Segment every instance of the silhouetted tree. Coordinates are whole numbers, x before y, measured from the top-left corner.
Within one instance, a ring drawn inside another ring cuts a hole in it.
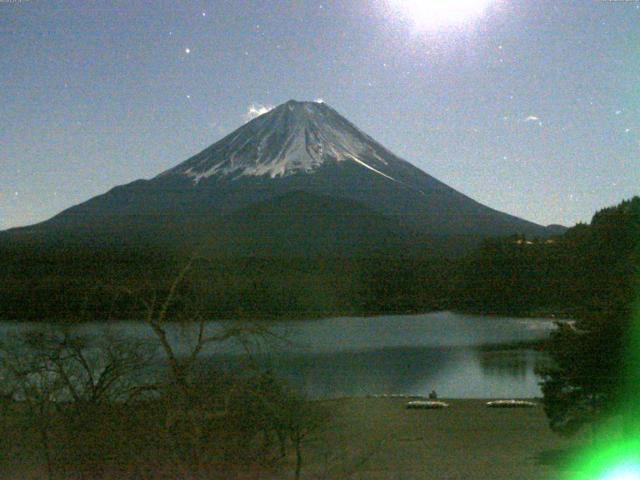
[[[636,197],[617,206],[603,210],[595,215],[590,226],[569,233],[568,244],[577,254],[583,268],[583,278],[575,278],[583,295],[576,311],[576,322],[560,323],[547,344],[547,350],[553,361],[553,366],[537,372],[542,376],[543,403],[552,429],[563,434],[572,434],[586,424],[592,425],[608,413],[619,412],[619,407],[626,408],[629,418],[638,413],[636,408],[633,412],[620,403],[638,392],[636,385],[640,379],[640,367],[634,361],[632,340],[638,327],[633,320],[633,312],[640,243],[640,198]]]
[[[148,366],[153,356],[153,349],[143,342],[123,338],[107,333],[100,338],[90,338],[70,328],[61,327],[57,329],[37,329],[7,338],[0,345],[0,366],[2,370],[3,389],[11,394],[12,399],[20,401],[25,407],[31,423],[38,432],[41,450],[45,459],[49,479],[54,473],[54,465],[65,464],[76,469],[81,478],[97,478],[101,469],[103,451],[99,447],[104,435],[100,428],[101,408],[114,402],[129,400],[141,383],[138,374]],[[56,423],[66,431],[66,439],[64,447],[52,444],[52,431]]]
[[[606,414],[613,412],[618,400],[621,389],[620,378],[624,336],[619,322],[609,322],[604,319],[558,324],[558,330],[554,332],[547,346],[547,350],[555,366],[537,371],[542,377],[543,404],[551,429],[564,435],[571,435],[587,424],[593,425]]]

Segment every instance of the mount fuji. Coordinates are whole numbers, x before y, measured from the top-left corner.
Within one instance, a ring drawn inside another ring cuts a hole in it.
[[[11,230],[3,234],[35,240],[47,237],[85,239],[96,241],[128,242],[142,238],[194,246],[204,244],[218,253],[231,254],[300,255],[321,253],[348,254],[361,250],[431,246],[437,248],[451,239],[477,241],[482,238],[515,234],[544,237],[558,232],[480,204],[398,157],[356,127],[327,104],[292,100],[254,119],[191,158],[149,180],[140,180],[118,187],[71,208],[40,224]]]

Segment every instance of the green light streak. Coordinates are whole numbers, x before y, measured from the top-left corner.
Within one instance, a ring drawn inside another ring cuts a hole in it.
[[[572,472],[568,478],[571,480],[616,480],[621,479],[628,480],[636,478],[640,478],[640,476],[630,476],[631,472],[640,473],[640,440],[632,440],[630,441],[622,441],[607,445],[603,443],[594,445],[582,454],[575,465],[571,468]],[[622,472],[628,473],[625,478]],[[613,475],[613,472],[619,473],[619,475]],[[627,467],[626,469],[619,467]]]

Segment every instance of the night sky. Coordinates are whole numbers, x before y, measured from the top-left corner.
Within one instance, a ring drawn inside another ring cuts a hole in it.
[[[118,185],[153,176],[191,156],[243,124],[252,115],[290,99],[323,100],[398,155],[465,194],[492,207],[544,224],[587,222],[596,210],[640,193],[640,1],[554,0],[459,0],[417,0],[127,1],[0,0],[0,229],[34,223]]]

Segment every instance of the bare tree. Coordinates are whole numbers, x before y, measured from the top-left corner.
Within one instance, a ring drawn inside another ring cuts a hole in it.
[[[47,471],[47,479],[52,480],[54,473],[54,464],[51,441],[51,432],[56,405],[55,401],[62,389],[62,384],[59,378],[51,372],[51,366],[41,357],[25,351],[21,347],[26,343],[26,339],[21,345],[15,342],[8,342],[2,346],[1,361],[5,391],[9,391],[12,399],[21,401],[25,408],[28,419],[37,432],[40,449],[43,455]]]
[[[29,416],[38,432],[42,451],[45,458],[49,479],[54,475],[54,447],[51,443],[52,428],[56,420],[70,429],[68,437],[75,440],[86,459],[93,458],[96,464],[100,462],[99,452],[88,452],[91,443],[86,441],[90,432],[97,427],[101,407],[114,403],[130,400],[139,387],[141,379],[139,375],[149,364],[153,355],[152,349],[146,344],[108,334],[99,339],[93,339],[75,332],[70,328],[61,327],[47,330],[33,330],[8,338],[0,347],[0,358],[4,380],[4,389],[11,392],[12,398],[25,405]],[[69,447],[60,451],[73,452]],[[94,432],[98,437],[101,432]]]
[[[195,363],[205,347],[212,344],[217,344],[232,340],[246,348],[252,344],[252,339],[258,338],[275,337],[265,326],[250,321],[233,321],[217,323],[221,328],[215,332],[207,332],[207,320],[206,316],[193,299],[188,299],[180,295],[179,290],[191,268],[196,258],[192,258],[178,274],[173,281],[163,299],[155,292],[150,300],[142,300],[146,312],[144,320],[157,338],[164,353],[167,358],[173,381],[186,397],[191,389],[191,376]],[[182,355],[178,354],[176,345],[172,344],[168,330],[170,324],[184,327],[195,335],[189,347],[189,351]],[[183,307],[182,311],[171,312],[171,308],[177,303],[180,298]]]
[[[215,412],[211,411],[212,403],[210,398],[204,401],[195,374],[196,366],[204,350],[209,347],[232,341],[248,353],[259,339],[276,338],[264,325],[246,321],[234,321],[220,322],[208,329],[208,319],[199,306],[196,298],[185,295],[181,291],[187,276],[192,270],[196,258],[194,257],[185,265],[172,282],[164,296],[154,292],[149,300],[142,300],[145,311],[144,321],[159,342],[160,348],[167,360],[169,375],[168,387],[171,399],[171,407],[168,411],[166,423],[168,428],[179,431],[174,438],[184,444],[177,450],[185,452],[186,456],[185,460],[197,470],[202,463],[203,450],[207,442],[205,435],[206,425],[216,418],[225,417],[229,414],[231,401],[237,389],[233,384],[223,392]],[[178,344],[170,333],[179,329],[182,335]]]

